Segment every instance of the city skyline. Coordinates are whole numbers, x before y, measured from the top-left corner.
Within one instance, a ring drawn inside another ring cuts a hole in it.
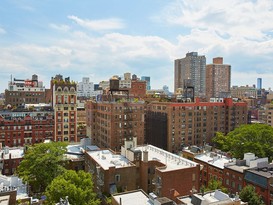
[[[147,1],[141,0],[136,2],[123,0],[113,1],[76,1],[69,0],[27,1],[5,0],[1,2],[0,13],[0,49],[1,53],[0,62],[1,67],[0,78],[0,92],[4,92],[12,75],[16,78],[25,79],[36,73],[47,88],[49,88],[50,79],[58,73],[65,77],[70,76],[71,80],[79,82],[85,77],[90,77],[90,81],[97,83],[103,80],[107,80],[113,75],[121,75],[126,72],[143,76],[151,76],[151,89],[162,88],[165,84],[173,92],[174,76],[174,60],[185,57],[187,52],[198,52],[198,54],[206,56],[209,65],[214,57],[223,57],[226,63],[231,65],[231,85],[252,85],[257,83],[257,78],[263,78],[263,88],[272,87],[273,69],[272,65],[273,41],[273,26],[271,22],[273,18],[273,2],[269,0],[253,1],[247,0],[243,1],[237,0],[222,2],[214,0],[206,1],[174,0],[176,1],[154,0]]]

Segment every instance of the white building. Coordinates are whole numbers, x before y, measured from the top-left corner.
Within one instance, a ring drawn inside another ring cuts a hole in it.
[[[82,80],[82,82],[79,82],[77,85],[77,96],[80,97],[92,97],[98,95],[96,94],[100,94],[96,91],[94,91],[94,83],[90,81],[89,77],[83,77]]]

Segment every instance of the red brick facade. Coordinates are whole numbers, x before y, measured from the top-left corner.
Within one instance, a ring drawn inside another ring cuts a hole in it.
[[[14,147],[15,146],[23,146],[29,144],[44,142],[45,139],[53,140],[54,132],[54,121],[53,112],[3,112],[0,118],[0,142],[4,146]]]

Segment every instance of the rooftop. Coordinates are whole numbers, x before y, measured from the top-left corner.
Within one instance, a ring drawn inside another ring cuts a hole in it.
[[[108,167],[113,167],[113,166],[117,168],[133,166],[133,164],[125,157],[121,155],[114,154],[114,153],[108,150],[101,150],[97,151],[90,151],[86,153],[91,156],[104,170],[108,170],[110,168]]]
[[[238,197],[234,199],[231,198],[226,194],[218,190],[213,191],[215,192],[210,192],[203,194],[193,194],[193,196],[179,197],[178,200],[182,202],[184,204],[190,205],[207,204],[219,204],[217,205],[224,204],[231,204],[229,203],[236,200],[240,200]]]
[[[144,146],[139,146],[133,149],[135,150],[139,150],[143,152],[144,151],[148,151],[148,160],[151,161],[158,161],[165,165],[166,167],[160,169],[162,172],[167,171],[176,170],[190,167],[194,167],[198,165],[199,164],[192,161],[177,155],[164,150],[154,146],[150,145],[146,145]],[[142,156],[143,158],[143,153]]]
[[[73,160],[83,160],[83,156],[85,151],[96,151],[100,149],[96,146],[92,145],[86,145],[78,144],[76,145],[68,145],[67,148],[67,153],[65,154],[68,159]]]
[[[236,171],[241,173],[245,172],[243,171],[246,170],[250,168],[249,166],[243,166],[245,165],[241,166],[237,165],[236,164],[234,165],[226,166],[226,168]]]
[[[214,166],[221,169],[224,169],[224,165],[227,163],[229,163],[233,160],[227,157],[222,155],[223,154],[218,154],[213,152],[209,152],[207,153],[200,154],[195,156],[195,159],[200,160],[198,161],[206,162],[206,163]]]
[[[126,192],[112,195],[112,197],[118,204],[127,205],[153,205],[153,203],[145,193],[141,190],[135,190],[137,191]]]
[[[0,151],[0,159],[9,159],[9,158],[13,159],[22,158],[24,155],[24,148],[20,147],[21,148],[12,148],[4,147],[6,148],[2,148]]]
[[[261,167],[257,167],[250,169],[247,170],[247,171],[262,177],[269,178],[273,178],[273,165],[271,164],[267,165],[269,166]]]
[[[17,199],[27,198],[28,197],[27,192],[27,185],[23,184],[23,181],[19,178],[16,176],[5,176],[0,174],[0,192],[6,192],[11,191],[16,189],[17,191]]]

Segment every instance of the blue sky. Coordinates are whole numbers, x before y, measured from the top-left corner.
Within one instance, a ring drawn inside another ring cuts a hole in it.
[[[173,63],[175,59],[184,57],[187,52],[196,51],[201,55],[206,55],[207,64],[211,63],[213,57],[223,56],[224,63],[232,65],[232,85],[252,85],[256,83],[258,77],[263,78],[263,88],[273,87],[273,0],[231,0],[227,1],[211,0],[139,0],[135,1],[127,0],[44,0],[1,0],[0,9],[0,93],[6,89],[11,76],[22,79],[30,78],[36,73],[47,88],[51,77],[60,74],[75,81],[81,81],[83,77],[89,77],[95,83],[108,79],[114,75],[121,75],[126,72],[130,72],[139,76],[150,76],[152,88],[160,88],[164,85],[168,85],[171,91],[173,90],[174,72]]]

